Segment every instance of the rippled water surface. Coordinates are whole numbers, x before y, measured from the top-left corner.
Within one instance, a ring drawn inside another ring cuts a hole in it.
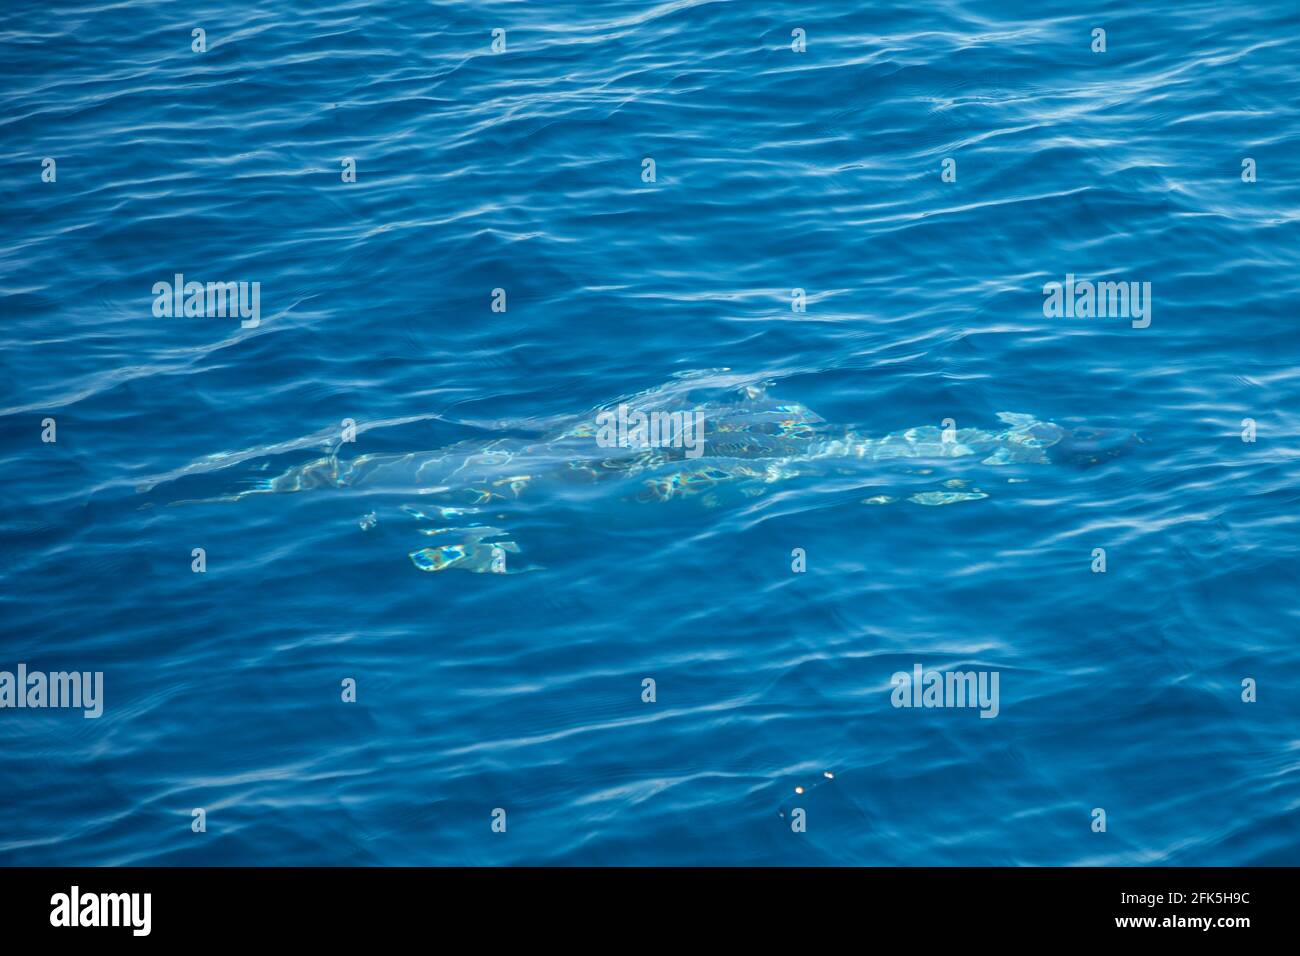
[[[1294,5],[997,3],[671,2],[72,4],[9,0],[0,16],[2,247],[0,254],[0,669],[103,671],[105,713],[0,708],[0,862],[42,864],[1260,864],[1300,862],[1300,668],[1297,611],[1300,8]],[[668,472],[577,457],[559,436],[633,395],[715,411],[785,406],[761,433],[804,449],[787,459],[699,459],[729,477],[694,494],[649,495]],[[837,437],[1008,430],[998,413],[1140,439],[1057,460],[985,464],[983,455],[890,459],[805,453]],[[1043,286],[1070,276],[1151,283],[1150,322],[1045,315]],[[922,668],[999,673],[1000,710],[893,707],[891,676]],[[154,314],[154,285],[179,273],[193,280],[260,282],[260,319]],[[443,470],[399,485],[327,486],[359,456],[422,452]],[[421,570],[412,553],[472,541],[488,527],[508,573]]]

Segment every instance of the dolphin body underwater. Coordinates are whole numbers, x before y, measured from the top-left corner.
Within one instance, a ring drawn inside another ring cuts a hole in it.
[[[831,425],[803,404],[769,398],[763,386],[709,377],[701,389],[700,373],[687,373],[675,381],[578,416],[526,423],[537,437],[464,440],[438,450],[400,454],[365,454],[340,460],[336,442],[327,455],[292,467],[276,477],[257,479],[253,487],[215,500],[238,500],[257,494],[356,489],[379,494],[420,495],[429,507],[401,506],[416,521],[450,526],[421,526],[420,531],[448,542],[409,552],[414,566],[425,571],[507,572],[505,554],[521,550],[501,529],[480,524],[471,517],[484,507],[535,494],[550,483],[587,484],[620,481],[635,492],[628,497],[648,503],[692,499],[709,508],[730,490],[754,498],[787,479],[860,465],[883,466],[892,463],[934,465],[963,458],[986,466],[1068,464],[1085,467],[1119,455],[1141,440],[1134,433],[1115,430],[1071,429],[1024,414],[1000,412],[996,429],[920,426],[874,438]],[[598,415],[620,405],[632,411],[703,415],[703,433],[685,441],[651,446],[643,441],[613,446],[599,434]],[[989,497],[963,479],[949,479],[939,489],[911,494],[905,500],[918,505],[937,506]],[[218,455],[137,488],[144,492],[182,474],[210,470],[258,456],[252,452],[239,455]],[[877,494],[864,504],[892,504],[898,498]],[[912,473],[929,474],[934,468],[911,468]]]

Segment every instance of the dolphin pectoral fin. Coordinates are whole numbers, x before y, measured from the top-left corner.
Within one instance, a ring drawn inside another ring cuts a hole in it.
[[[520,547],[513,541],[487,542],[468,539],[459,543],[430,548],[423,548],[410,552],[409,556],[413,564],[422,571],[440,571],[452,569],[469,571],[475,573],[518,573],[506,565],[505,553],[519,553]]]
[[[498,527],[471,523],[467,525],[437,526],[424,526],[417,528],[418,534],[433,536],[448,543],[411,550],[407,555],[418,570],[429,572],[460,570],[476,573],[523,573],[536,567],[515,568],[508,565],[506,554],[520,554],[521,548],[517,543],[504,537],[508,532]],[[419,521],[430,520],[436,517],[407,505],[401,509]],[[446,512],[465,513],[459,509],[438,509],[442,517],[454,517]]]
[[[409,556],[415,566],[423,571],[442,571],[454,566],[465,559],[466,552],[462,545],[445,545],[435,548],[424,548],[411,552]]]

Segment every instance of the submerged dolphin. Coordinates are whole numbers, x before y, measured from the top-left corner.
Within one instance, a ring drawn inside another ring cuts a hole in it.
[[[463,441],[439,450],[402,454],[364,454],[348,460],[339,459],[336,445],[329,454],[291,468],[225,500],[256,494],[331,489],[365,489],[376,492],[432,496],[433,508],[402,507],[415,519],[453,526],[420,528],[423,534],[444,537],[448,542],[409,553],[414,566],[426,571],[457,570],[504,573],[506,553],[520,551],[502,530],[459,519],[494,501],[507,502],[532,493],[547,483],[588,484],[621,480],[639,501],[663,501],[694,498],[709,506],[728,488],[747,496],[761,495],[776,482],[802,475],[824,473],[828,465],[971,459],[990,466],[1065,463],[1086,465],[1119,455],[1139,439],[1130,433],[1068,428],[1024,414],[998,412],[999,429],[922,426],[873,438],[828,423],[802,404],[770,399],[761,387],[749,385],[724,390],[724,398],[693,396],[685,384],[671,384],[625,400],[634,411],[702,415],[703,433],[695,436],[675,434],[667,444],[649,445],[642,435],[613,446],[596,424],[601,409],[545,427],[538,437]],[[911,494],[907,501],[932,506],[987,498],[987,494],[957,478],[943,483],[944,489]],[[865,500],[871,504],[888,504],[896,499],[883,495]]]

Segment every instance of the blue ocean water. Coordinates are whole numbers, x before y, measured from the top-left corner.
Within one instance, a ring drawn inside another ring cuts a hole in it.
[[[66,4],[10,0],[0,13],[2,252],[0,256],[0,669],[103,672],[103,713],[0,708],[0,862],[11,864],[1271,864],[1300,862],[1300,656],[1296,641],[1300,252],[1300,9],[1293,4],[988,2],[856,4],[793,2]],[[789,480],[752,479],[746,493],[646,499],[633,472],[587,488],[548,472],[448,520],[500,529],[509,573],[422,572],[410,554],[445,540],[407,510],[446,507],[444,493],[327,487],[296,494],[248,494],[311,460],[519,443],[554,451],[555,427],[665,386],[701,402],[786,401],[840,430],[877,437],[916,428],[1005,429],[998,412],[1142,439],[1117,458],[984,465],[980,456],[882,462],[824,458]],[[1000,710],[894,707],[892,675],[918,666],[999,674]],[[1150,283],[1149,322],[1045,314],[1043,285],[1070,277]],[[155,314],[155,283],[189,279],[260,283],[260,319]],[[975,488],[986,497],[924,507],[910,496]]]

